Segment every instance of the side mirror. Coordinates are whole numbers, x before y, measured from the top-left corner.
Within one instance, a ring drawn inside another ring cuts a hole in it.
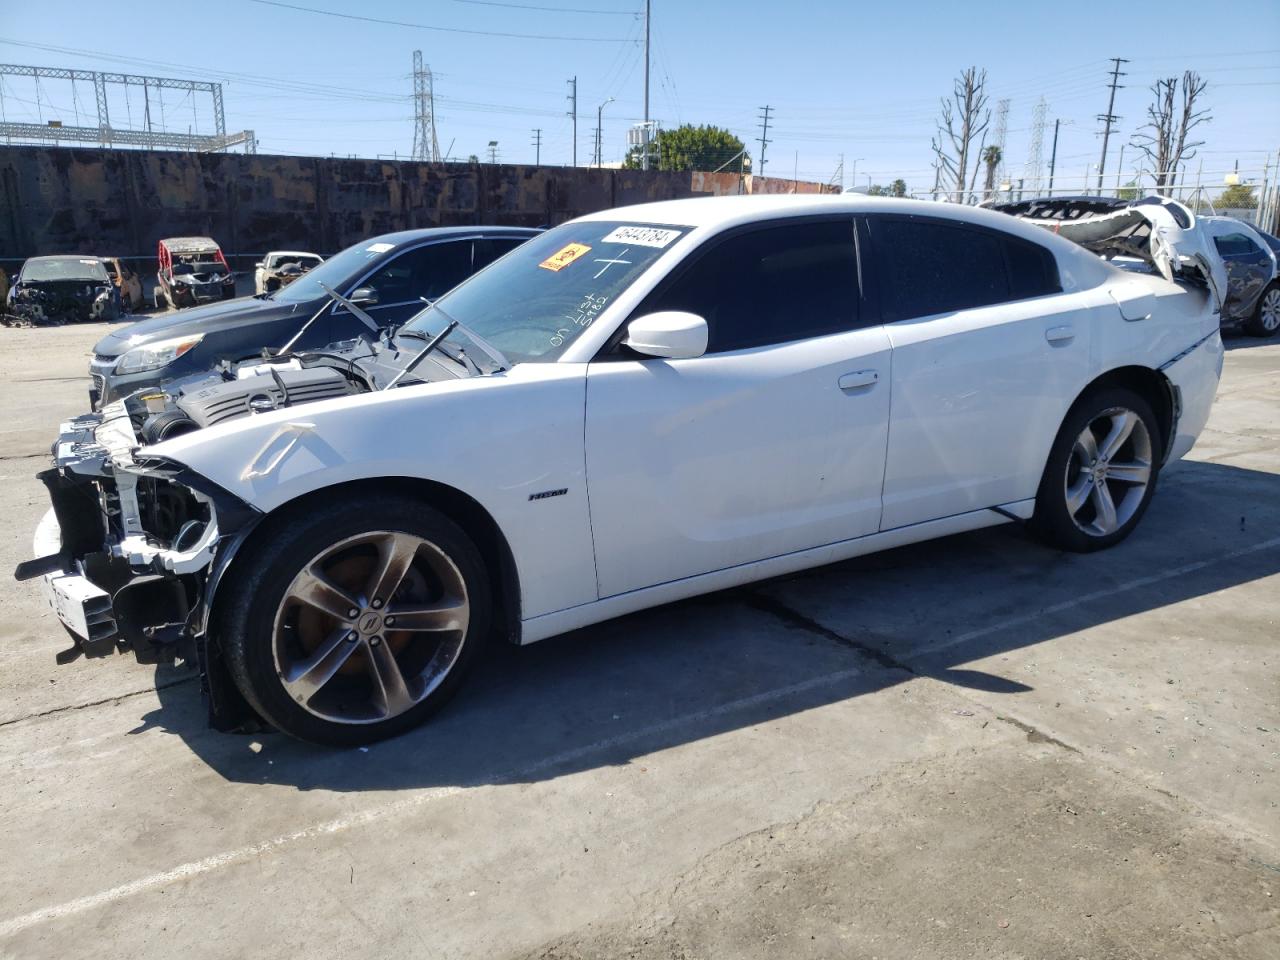
[[[348,299],[359,305],[374,305],[378,303],[379,299],[377,291],[371,287],[361,287],[354,290]]]
[[[669,359],[686,359],[704,355],[708,342],[708,329],[705,319],[695,314],[681,311],[660,311],[636,318],[628,324],[626,338],[621,342],[631,349],[644,355]]]
[[[263,269],[264,267],[264,262],[258,262],[256,263],[255,264],[255,268],[259,269]]]

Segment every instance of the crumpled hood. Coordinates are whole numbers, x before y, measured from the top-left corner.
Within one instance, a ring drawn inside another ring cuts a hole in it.
[[[232,300],[220,301],[184,310],[179,313],[166,315],[144,320],[110,332],[95,345],[94,352],[102,357],[114,357],[140,345],[155,341],[199,333],[207,333],[252,323],[284,317],[307,308],[305,304],[283,304],[251,297],[243,297]]]

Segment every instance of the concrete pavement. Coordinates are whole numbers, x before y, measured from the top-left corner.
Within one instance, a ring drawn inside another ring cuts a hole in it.
[[[189,670],[142,668],[128,658],[53,665],[63,634],[32,584],[0,583],[0,762],[8,773],[0,804],[0,956],[436,956],[1275,957],[1280,945],[1280,345],[1233,339],[1211,426],[1189,460],[1168,470],[1140,530],[1118,549],[1087,557],[1054,554],[1010,526],[902,549],[640,614],[522,649],[496,648],[455,703],[424,729],[366,750],[322,751],[273,735],[231,736],[210,732]],[[0,392],[0,471],[10,497],[0,535],[4,569],[23,558],[46,498],[33,477],[60,418],[83,409],[85,354],[102,329],[0,330],[7,365]]]

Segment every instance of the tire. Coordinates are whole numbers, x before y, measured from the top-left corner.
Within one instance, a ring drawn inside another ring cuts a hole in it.
[[[1251,336],[1262,338],[1270,338],[1280,331],[1280,281],[1273,281],[1264,291],[1260,297],[1253,313],[1244,323],[1244,329]]]
[[[1076,552],[1090,552],[1112,546],[1126,538],[1137,525],[1155,493],[1162,455],[1160,430],[1150,405],[1141,395],[1127,388],[1115,387],[1090,391],[1070,409],[1052,446],[1036,498],[1035,512],[1029,526],[1040,539],[1056,548]],[[1112,445],[1109,458],[1107,440],[1113,435],[1122,442]]]
[[[354,746],[398,735],[421,723],[454,696],[491,632],[491,589],[483,558],[469,537],[452,521],[425,503],[406,497],[359,497],[322,506],[299,518],[278,522],[252,554],[236,564],[230,589],[214,611],[213,640],[219,644],[236,685],[261,716],[281,731],[303,740],[330,746]],[[379,570],[405,569],[390,597],[378,597]]]

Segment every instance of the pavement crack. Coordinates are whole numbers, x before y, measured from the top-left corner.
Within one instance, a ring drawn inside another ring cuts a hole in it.
[[[750,592],[745,595],[745,603],[752,608],[771,615],[789,625],[823,637],[831,641],[854,650],[886,669],[903,671],[914,676],[920,676],[916,670],[879,649],[836,632],[773,597],[756,592]]]
[[[0,728],[50,716],[82,710],[98,706],[113,704],[140,695],[189,683],[198,679],[198,675],[191,675],[177,678],[142,689],[83,703],[61,706],[6,720],[0,721]]]
[[[995,719],[1013,726],[1026,733],[1028,741],[1032,743],[1047,743],[1076,754],[1083,755],[1081,750],[1051,735],[1045,733],[1033,725],[1009,716],[997,713]]]

